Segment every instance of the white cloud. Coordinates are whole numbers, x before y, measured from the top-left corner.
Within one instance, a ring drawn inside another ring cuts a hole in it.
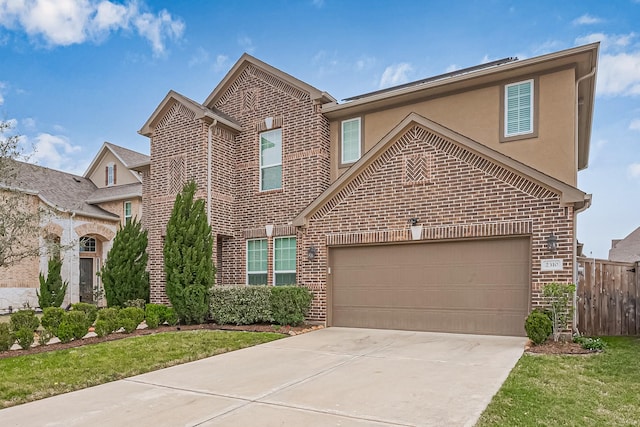
[[[312,4],[316,7],[318,8],[322,8],[324,5],[324,0],[312,0]]]
[[[598,67],[597,94],[602,95],[620,96],[640,95],[640,51],[631,53],[607,54],[601,55]]]
[[[367,70],[374,66],[376,62],[376,58],[371,56],[363,56],[357,60],[355,64],[355,68],[358,72],[359,71]]]
[[[21,120],[21,123],[24,128],[29,131],[32,131],[36,129],[36,123],[35,119],[31,118],[26,118]]]
[[[609,35],[602,33],[594,33],[584,36],[576,38],[576,44],[579,45],[594,43],[600,41],[602,51],[613,49],[620,49],[628,46],[636,36],[636,34],[632,32],[628,34],[615,34]]]
[[[602,22],[602,19],[597,17],[592,16],[588,14],[585,14],[573,20],[572,23],[575,25],[589,25],[596,24]]]
[[[629,126],[629,130],[635,130],[640,131],[640,119],[634,119],[630,122]]]
[[[249,53],[253,53],[254,49],[255,51],[255,46],[254,46],[251,38],[247,36],[240,36],[237,41],[239,45],[245,52]]]
[[[73,173],[83,173],[86,166],[86,161],[78,159],[78,155],[83,149],[79,146],[73,145],[66,137],[58,135],[52,135],[48,133],[40,133],[34,139],[30,141],[34,148],[34,153],[30,157],[30,161],[50,168],[62,170]]]
[[[6,88],[6,83],[0,81],[0,106],[4,104],[4,97],[3,93],[5,88]]]
[[[631,178],[640,178],[640,163],[633,163],[629,165],[627,170],[628,174]]]
[[[399,63],[387,67],[383,73],[379,83],[379,88],[384,88],[399,85],[405,83],[409,81],[409,73],[413,72],[413,67],[408,63]]]
[[[133,0],[124,5],[105,0],[100,1],[92,0],[28,0],[22,1],[0,0],[0,26],[12,30],[20,28],[32,38],[43,40],[49,46],[66,46],[83,43],[88,41],[99,42],[118,30],[126,30],[133,31],[150,42],[154,55],[164,55],[166,41],[170,39],[179,39],[184,32],[185,24],[180,18],[173,18],[165,8],[156,14],[139,10],[143,3]]]
[[[218,72],[226,70],[228,67],[229,58],[225,55],[220,54],[216,56],[216,60],[213,66],[214,71]]]

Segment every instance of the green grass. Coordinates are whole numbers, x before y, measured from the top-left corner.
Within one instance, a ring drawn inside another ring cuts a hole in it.
[[[108,382],[191,361],[275,340],[285,336],[280,334],[224,331],[183,331],[134,337],[64,350],[0,359],[0,408],[11,406]]]
[[[479,420],[478,426],[640,426],[640,343],[640,339],[635,337],[610,337],[602,339],[608,344],[605,353],[582,356],[525,355],[520,360]]]

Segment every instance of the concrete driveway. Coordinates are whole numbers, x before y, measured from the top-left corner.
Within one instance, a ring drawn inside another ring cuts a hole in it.
[[[338,426],[472,426],[524,351],[525,338],[343,328],[328,328],[91,388],[22,405],[0,411],[0,425],[5,426]]]

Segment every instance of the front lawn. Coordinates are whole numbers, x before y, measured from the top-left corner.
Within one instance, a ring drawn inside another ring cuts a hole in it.
[[[608,346],[604,353],[582,356],[524,355],[520,360],[479,420],[478,426],[640,426],[640,337],[609,337],[604,339]]]
[[[0,359],[0,408],[11,406],[108,382],[183,363],[275,340],[284,337],[282,334],[199,330],[195,331],[174,332],[134,337],[113,341],[45,353]]]

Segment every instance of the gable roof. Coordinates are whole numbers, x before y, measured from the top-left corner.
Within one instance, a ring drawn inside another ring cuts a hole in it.
[[[87,203],[86,199],[98,189],[88,178],[32,164],[17,161],[13,161],[12,171],[16,176],[9,185],[3,185],[4,188],[38,196],[42,202],[59,211],[78,214],[90,217],[115,221],[119,221],[119,217],[100,208]]]
[[[574,67],[577,92],[578,124],[577,128],[578,146],[578,170],[584,169],[588,166],[596,77],[599,43],[594,43],[523,60],[511,61],[494,66],[485,67],[461,74],[455,73],[436,79],[427,79],[351,98],[352,101],[339,104],[335,102],[322,105],[322,113],[330,119],[346,118],[366,112],[388,108],[392,106],[416,102],[425,98],[441,96],[463,90],[469,90],[473,88],[534,74],[538,74],[567,67]]]
[[[615,241],[609,252],[609,261],[633,262],[640,261],[640,226],[623,239]]]
[[[326,204],[386,151],[412,126],[418,125],[438,134],[444,138],[479,156],[484,158],[559,194],[562,204],[573,204],[579,207],[589,207],[591,196],[574,187],[541,172],[516,160],[415,113],[411,113],[344,173],[328,188],[295,218],[292,223],[295,226],[305,226],[309,218]]]
[[[149,156],[105,141],[102,146],[93,159],[83,176],[87,179],[94,171],[107,151],[112,153],[127,169],[131,169],[133,166],[149,162]],[[141,180],[140,176],[131,172],[139,182]]]
[[[142,198],[142,183],[133,183],[131,184],[120,185],[108,187],[98,188],[86,199],[87,204],[92,204],[136,198]]]
[[[312,86],[272,66],[246,53],[244,53],[211,93],[204,102],[203,105],[212,109],[218,99],[222,96],[249,64],[261,69],[266,72],[302,91],[309,93],[312,100],[317,103],[322,104],[335,101],[337,100],[327,93],[319,90]]]
[[[189,98],[177,92],[170,90],[165,97],[144,124],[138,132],[139,134],[150,137],[158,121],[162,119],[167,111],[177,102],[189,109],[194,113],[196,119],[205,119],[211,122],[215,120],[232,131],[239,132],[243,129],[240,124],[232,118],[218,110],[214,108],[208,108]]]

